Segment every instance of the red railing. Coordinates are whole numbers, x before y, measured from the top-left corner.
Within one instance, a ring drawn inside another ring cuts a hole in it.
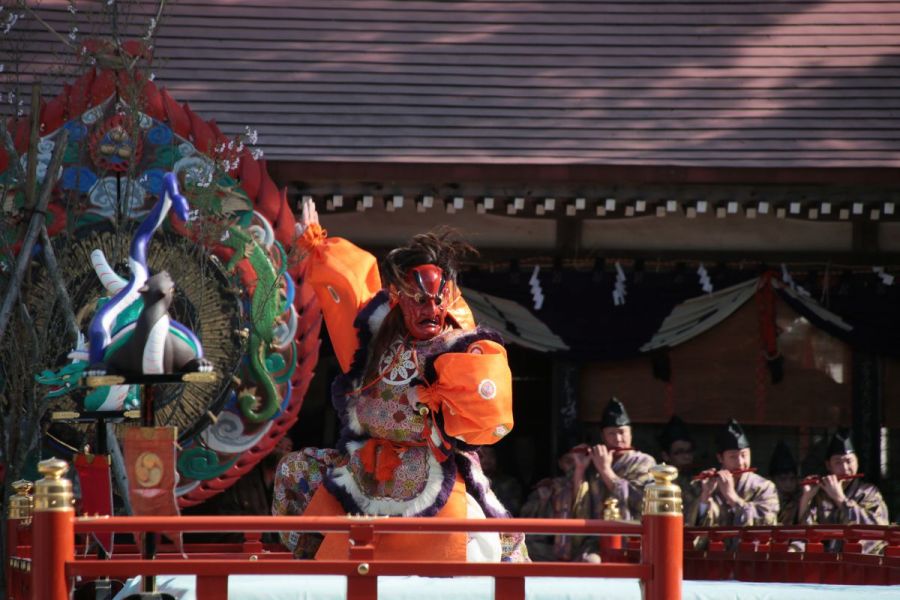
[[[900,528],[893,526],[872,526],[862,525],[840,526],[818,525],[808,526],[726,528],[686,528],[684,534],[684,571],[686,579],[711,580],[735,579],[740,581],[864,585],[900,585]],[[862,553],[867,542],[884,542],[878,554]],[[826,552],[826,543],[830,539],[844,542],[839,552]]]
[[[74,577],[123,579],[137,575],[196,575],[198,600],[227,598],[229,575],[326,574],[347,576],[348,599],[377,599],[377,577],[394,575],[445,576],[489,576],[495,578],[495,598],[524,599],[525,577],[612,577],[640,579],[646,600],[674,600],[681,597],[681,563],[682,517],[650,514],[639,524],[591,520],[499,519],[479,520],[422,518],[309,517],[221,517],[215,516],[74,518],[71,511],[34,512],[34,541],[31,573],[42,573],[32,581],[31,598],[43,600],[62,600],[69,597]],[[531,534],[557,534],[615,536],[641,536],[647,549],[638,563],[484,563],[375,560],[378,533],[473,532],[515,531]],[[116,553],[111,559],[76,558],[73,541],[77,534],[121,532],[216,532],[241,531],[250,533],[249,544],[236,545],[234,553],[187,552],[186,558],[178,553],[161,552],[154,560],[141,559],[135,554]],[[349,533],[348,559],[344,560],[314,561],[295,560],[285,553],[266,553],[255,532],[300,530]],[[248,555],[254,548],[260,553]]]

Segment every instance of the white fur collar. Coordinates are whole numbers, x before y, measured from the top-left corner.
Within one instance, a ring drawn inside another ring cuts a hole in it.
[[[423,491],[416,497],[407,501],[401,501],[386,497],[371,497],[361,490],[354,478],[349,464],[334,468],[331,473],[332,481],[351,495],[356,504],[368,515],[411,516],[416,516],[433,505],[441,491],[444,477],[443,469],[430,451],[427,454],[428,477]],[[356,454],[365,442],[347,442],[347,450],[351,455]]]

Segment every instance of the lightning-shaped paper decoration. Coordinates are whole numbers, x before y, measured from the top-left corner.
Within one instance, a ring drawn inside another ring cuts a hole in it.
[[[706,293],[712,293],[713,289],[709,275],[703,263],[701,263],[698,268],[697,273],[699,277],[699,283],[702,289]]]
[[[890,274],[885,272],[884,267],[877,266],[873,266],[873,272],[877,274],[885,286],[892,286],[894,282],[895,277]]]
[[[782,270],[782,279],[784,283],[788,285],[791,289],[795,291],[802,296],[810,297],[810,293],[801,286],[797,285],[788,271],[786,265],[782,264],[781,266]]]
[[[616,274],[617,272],[614,289],[612,293],[614,304],[616,306],[624,305],[627,292],[625,285],[626,277],[618,260],[615,264]]]
[[[529,282],[535,310],[540,310],[544,301],[544,297],[538,276],[540,269],[539,265],[535,265],[533,272],[529,280]]]

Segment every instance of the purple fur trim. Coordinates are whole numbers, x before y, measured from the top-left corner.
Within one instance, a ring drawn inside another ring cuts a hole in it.
[[[363,375],[368,352],[370,344],[376,333],[369,328],[369,319],[378,309],[388,303],[389,299],[389,293],[385,290],[381,290],[361,309],[354,321],[354,325],[358,332],[359,346],[353,357],[350,369],[346,375],[351,378],[357,379]]]
[[[354,355],[349,372],[337,376],[332,383],[332,402],[341,423],[346,424],[351,392],[356,386],[356,382],[363,376],[369,346],[374,336],[374,332],[369,329],[368,321],[375,311],[388,302],[388,293],[384,289],[375,295],[358,314],[354,321],[354,325],[357,329],[359,345]]]
[[[443,474],[440,492],[433,503],[429,507],[418,513],[404,516],[434,516],[445,506],[454,485],[457,471],[457,467],[454,461],[448,460],[440,464]],[[332,480],[330,468],[323,478],[323,483],[328,491],[339,501],[345,511],[352,514],[360,514],[364,513],[363,509],[359,506],[351,494]]]
[[[511,514],[507,511],[500,512],[494,507],[487,502],[486,497],[491,493],[490,488],[479,482],[475,475],[476,469],[486,481],[487,477],[484,475],[477,457],[474,452],[470,454],[458,453],[455,455],[458,468],[461,476],[466,486],[466,490],[476,501],[481,507],[487,518],[511,518]],[[497,503],[500,504],[498,499]]]

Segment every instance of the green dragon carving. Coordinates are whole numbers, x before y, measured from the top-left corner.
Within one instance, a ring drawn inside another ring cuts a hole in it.
[[[225,246],[236,250],[226,266],[226,270],[233,274],[238,263],[246,257],[256,274],[257,282],[251,299],[250,312],[250,327],[248,343],[248,354],[251,372],[261,389],[261,402],[254,393],[247,391],[241,393],[238,400],[241,411],[249,421],[256,423],[266,422],[279,410],[278,394],[275,381],[266,367],[267,352],[273,340],[273,325],[277,316],[282,309],[280,305],[278,280],[285,273],[286,261],[282,259],[281,266],[276,273],[265,252],[250,234],[236,227],[230,227],[222,242]]]

